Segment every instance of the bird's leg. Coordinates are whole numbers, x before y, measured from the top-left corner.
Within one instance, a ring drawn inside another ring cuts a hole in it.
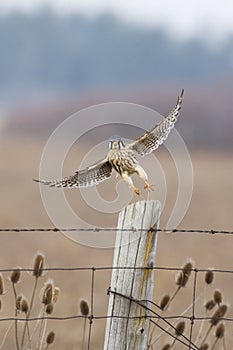
[[[135,187],[131,178],[126,172],[122,173],[121,175],[124,181],[128,183],[129,187],[133,188],[134,192],[138,195],[140,194],[138,188]]]
[[[148,178],[146,173],[143,168],[139,165],[138,164],[135,168],[136,173],[140,176],[139,177],[143,180],[145,185],[144,184],[144,189],[148,190],[152,190],[153,192],[154,188],[154,185],[150,185],[148,182]]]
[[[155,189],[155,185],[150,185],[149,183],[145,182],[144,190],[145,189],[149,191],[151,190],[152,191],[156,190]]]

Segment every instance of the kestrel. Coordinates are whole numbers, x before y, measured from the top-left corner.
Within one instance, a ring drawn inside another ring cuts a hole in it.
[[[175,106],[168,115],[157,125],[153,127],[150,131],[145,133],[130,144],[124,144],[120,138],[116,140],[111,140],[109,143],[109,150],[105,158],[90,166],[85,169],[76,171],[74,175],[58,180],[33,180],[52,187],[77,187],[77,188],[94,186],[108,179],[111,175],[114,169],[122,178],[134,191],[139,196],[139,190],[135,187],[131,177],[132,174],[136,173],[144,182],[144,189],[150,190],[151,186],[148,182],[148,177],[144,169],[139,164],[136,157],[137,155],[144,156],[149,154],[158,148],[168,136],[178,118],[181,107],[184,90],[182,90]]]

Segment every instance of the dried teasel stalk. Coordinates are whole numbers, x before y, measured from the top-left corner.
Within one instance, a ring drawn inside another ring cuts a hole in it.
[[[51,314],[53,313],[54,308],[54,304],[51,303],[47,305],[45,309],[46,314],[50,315]]]
[[[59,297],[60,292],[60,288],[59,287],[55,287],[54,289],[53,298],[53,302],[56,303]]]
[[[27,299],[22,299],[20,303],[20,311],[26,314],[27,315],[29,311],[29,305]]]
[[[183,271],[179,271],[181,272],[177,275],[176,280],[176,284],[180,287],[185,287],[188,281],[189,277],[189,276],[183,273]]]
[[[211,318],[209,322],[210,322],[210,326],[205,335],[202,341],[201,345],[203,345],[205,342],[211,330],[214,326],[217,326],[226,313],[228,308],[228,306],[224,304],[223,304],[219,306],[219,307],[215,312]]]
[[[87,317],[89,314],[89,306],[86,300],[85,299],[81,299],[79,304],[80,308],[80,309],[82,316],[86,316]],[[85,341],[86,327],[86,323],[87,319],[86,317],[84,320],[83,330],[82,343],[81,350],[84,350]]]
[[[163,312],[167,307],[169,304],[170,299],[170,295],[166,294],[162,297],[162,298],[160,302],[160,307]]]
[[[185,327],[185,323],[184,321],[180,321],[175,328],[175,332],[176,336],[180,336],[184,333]]]
[[[48,281],[42,291],[42,302],[44,305],[48,305],[52,303],[53,301],[54,290],[54,286],[52,281]]]
[[[4,294],[5,293],[4,282],[2,274],[0,272],[0,295]]]
[[[214,314],[209,322],[210,322],[211,326],[215,326],[220,322],[221,318],[223,318],[227,311],[228,307],[228,306],[224,304],[219,307],[219,308]]]
[[[171,349],[171,345],[169,344],[165,344],[162,348],[161,350],[170,350]]]
[[[55,334],[52,330],[47,336],[46,340],[46,344],[49,345],[50,345],[54,342],[55,338]]]
[[[220,339],[224,337],[225,331],[225,325],[222,323],[220,323],[217,327],[215,333],[216,338]]]
[[[178,275],[176,279],[176,284],[180,287],[185,287],[191,275],[193,267],[193,263],[191,261],[187,261],[182,268],[182,269]]]
[[[182,270],[184,274],[185,274],[189,277],[191,274],[193,268],[193,264],[190,259],[189,261],[187,261],[184,265]]]
[[[14,269],[11,274],[10,276],[10,280],[13,284],[17,284],[20,280],[21,274],[21,270],[18,266],[18,268]]]
[[[19,295],[16,299],[16,309],[19,311],[21,311],[21,302],[23,298],[23,295]]]
[[[222,299],[222,294],[219,290],[215,290],[214,293],[213,298],[216,304],[220,305],[222,301],[223,297]]]
[[[206,310],[206,311],[210,311],[211,310],[216,306],[216,302],[212,299],[211,299],[207,301],[204,306]]]
[[[208,285],[212,284],[212,283],[214,279],[214,272],[210,270],[208,270],[205,274],[205,283]]]
[[[82,299],[80,301],[80,310],[82,315],[85,316],[89,315],[89,306],[86,300]]]
[[[45,262],[45,258],[43,254],[39,253],[38,252],[34,260],[33,269],[32,274],[37,278],[41,277],[43,273],[44,264]]]

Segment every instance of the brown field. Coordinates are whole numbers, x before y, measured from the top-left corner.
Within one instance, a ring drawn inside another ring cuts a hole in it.
[[[24,138],[2,138],[0,150],[0,172],[1,176],[0,189],[0,227],[53,227],[41,201],[38,185],[30,180],[38,175],[39,163],[45,142]],[[233,186],[233,169],[232,154],[225,152],[199,151],[191,151],[191,156],[194,169],[194,189],[191,203],[187,213],[179,227],[184,228],[197,228],[223,230],[232,230]],[[76,243],[59,233],[12,233],[2,232],[0,244],[0,268],[29,267],[35,255],[38,251],[45,253],[47,267],[71,267],[112,266],[113,249],[98,249],[85,247]],[[192,258],[197,268],[233,269],[232,252],[232,236],[228,235],[184,234],[160,234],[158,239],[157,266],[174,267],[180,267],[188,258]],[[55,308],[54,316],[74,315],[79,313],[79,298],[86,298],[90,303],[90,293],[91,273],[75,272],[51,272],[42,277],[40,287],[50,276],[61,289],[60,297]],[[48,323],[47,331],[54,330],[56,334],[56,344],[54,348],[58,350],[68,350],[81,349],[81,338],[83,323],[80,319],[69,321],[52,321]],[[95,276],[94,303],[94,315],[106,315],[108,300],[106,291],[110,284],[110,272],[97,272]],[[167,177],[169,196],[161,219],[162,228],[174,202],[176,183],[173,179],[173,169],[170,174],[170,161],[166,152],[159,152],[159,157]],[[228,317],[233,317],[232,305],[233,301],[232,295],[233,283],[232,274],[220,274],[216,273],[214,287],[222,290],[224,294],[224,299],[229,305]],[[156,272],[156,280],[154,301],[158,302],[163,293],[171,292],[174,288],[174,273],[168,272]],[[1,296],[2,306],[1,317],[14,316],[13,297],[10,283],[7,281],[8,273],[4,273],[6,294]],[[91,349],[102,349],[105,325],[104,321],[95,320],[92,327]],[[178,296],[172,312],[182,312],[191,302],[191,288],[187,288]],[[32,278],[26,272],[18,286],[18,290],[30,298]],[[102,215],[93,222],[98,226],[116,225],[116,217],[109,219]],[[13,327],[7,338],[4,349],[14,349]],[[73,152],[67,164],[67,171],[73,171],[76,160],[76,156]],[[74,209],[79,197],[78,190],[74,190],[72,194],[68,195]],[[0,334],[0,343],[8,327],[11,323],[1,323]],[[227,333],[227,345],[232,344],[232,326],[229,322]],[[203,288],[203,275],[200,274],[197,287],[199,293]],[[198,307],[196,312],[203,315],[202,309]],[[85,214],[85,208],[80,208],[80,213]]]

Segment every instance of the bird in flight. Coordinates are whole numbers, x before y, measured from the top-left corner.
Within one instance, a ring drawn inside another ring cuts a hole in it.
[[[131,177],[131,175],[136,173],[144,182],[144,189],[149,190],[153,188],[148,182],[148,177],[144,169],[139,164],[137,160],[137,155],[144,156],[149,154],[158,148],[168,136],[175,123],[176,122],[180,112],[184,91],[183,89],[178,97],[176,105],[167,116],[158,124],[131,143],[125,145],[121,139],[121,138],[109,141],[109,150],[105,158],[90,166],[82,170],[76,171],[74,175],[58,180],[34,180],[50,187],[66,187],[70,188],[75,187],[79,188],[95,186],[104,181],[110,178],[111,175],[114,169],[122,178],[134,191],[139,196],[139,190],[135,187]]]

